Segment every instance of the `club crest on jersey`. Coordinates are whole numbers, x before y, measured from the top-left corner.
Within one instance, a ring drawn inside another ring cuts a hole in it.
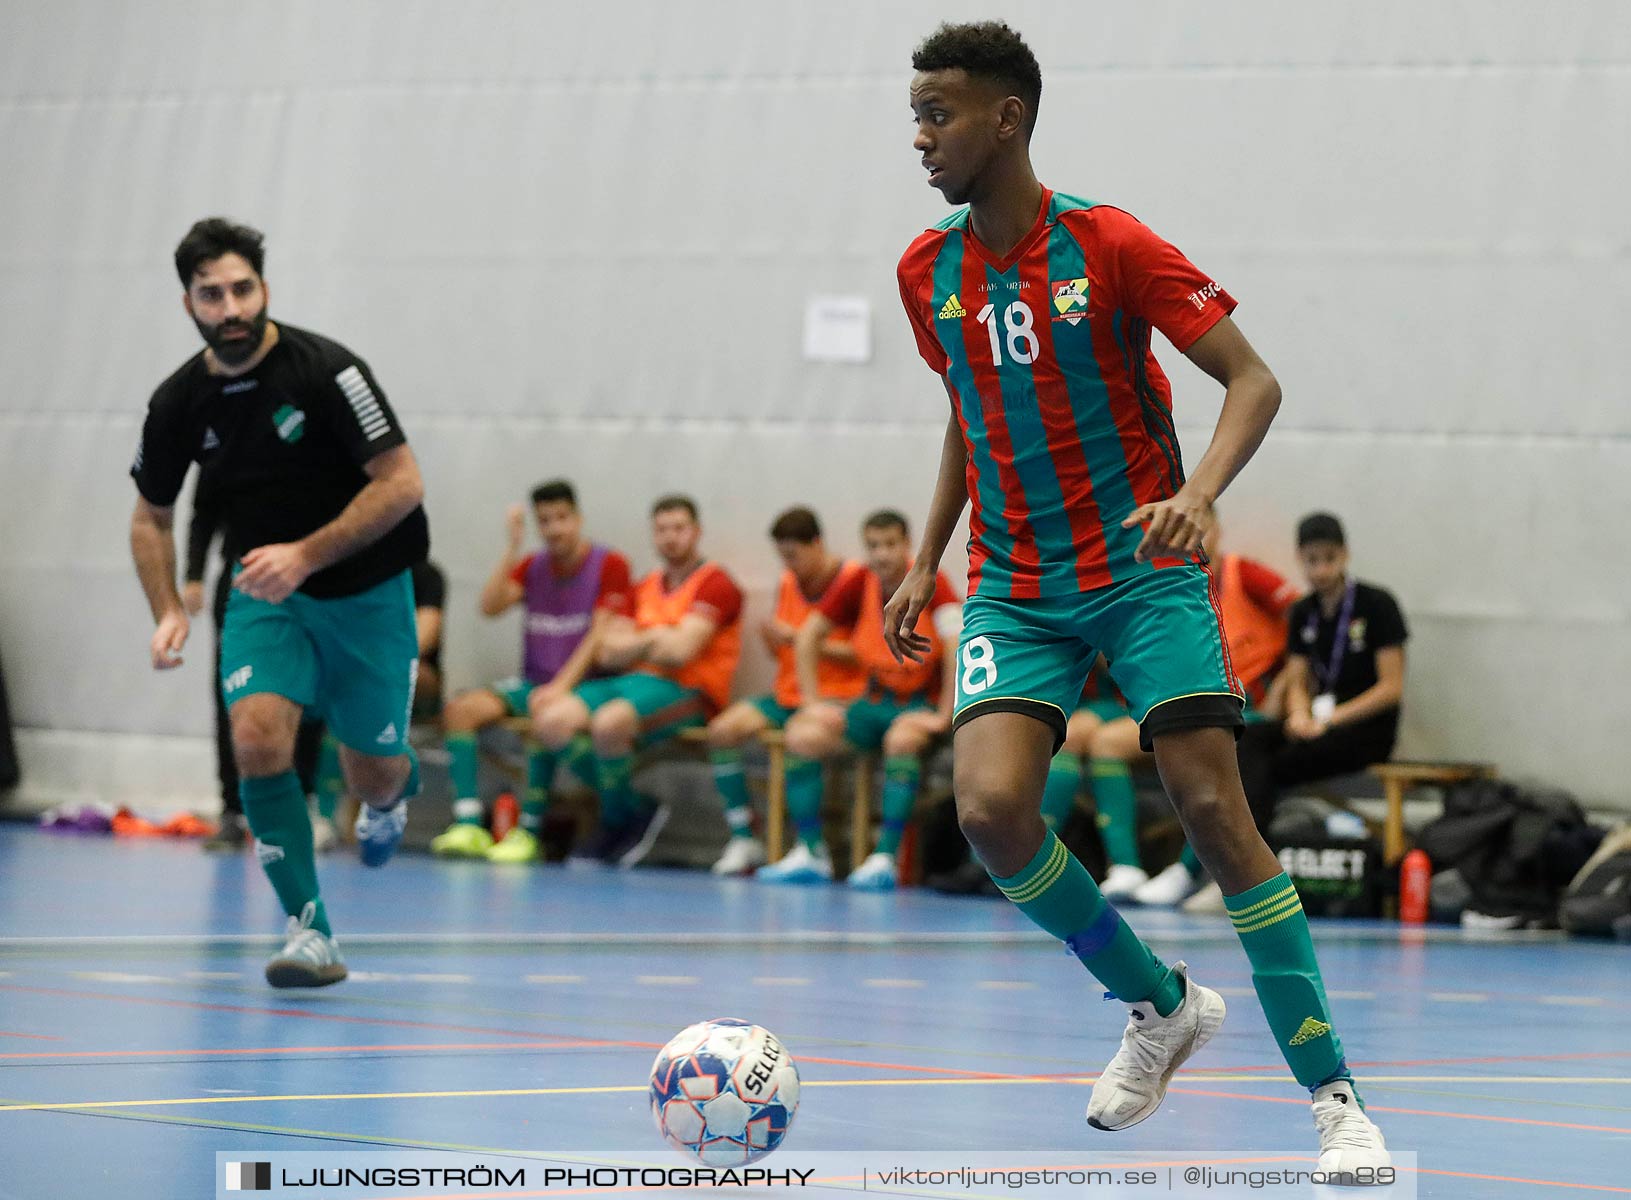
[[[939,310],[937,316],[937,320],[961,319],[967,316],[966,310],[960,301],[958,295],[954,291]]]
[[[287,443],[292,445],[300,440],[304,433],[305,413],[289,405],[283,405],[273,415],[273,421],[279,437]]]
[[[1069,280],[1050,281],[1049,288],[1051,300],[1055,309],[1054,322],[1064,321],[1073,326],[1087,317],[1089,308],[1090,280],[1084,277]]]

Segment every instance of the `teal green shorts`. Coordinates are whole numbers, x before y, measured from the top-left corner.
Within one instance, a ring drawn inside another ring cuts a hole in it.
[[[322,600],[297,592],[278,605],[231,590],[220,637],[221,685],[227,706],[260,692],[282,696],[323,718],[339,742],[363,755],[392,756],[408,752],[408,727],[419,661],[411,573],[404,571],[370,589],[350,596]]]
[[[638,745],[644,748],[669,740],[684,730],[705,725],[708,715],[708,706],[702,693],[696,689],[686,688],[664,677],[642,673],[631,673],[581,683],[574,692],[593,712],[609,702],[623,700],[631,704],[637,712],[640,722]]]
[[[516,718],[529,716],[529,698],[536,685],[521,676],[510,676],[494,681],[487,689],[506,703],[508,717]]]
[[[862,751],[875,751],[881,748],[888,729],[895,719],[906,713],[918,711],[932,711],[933,707],[924,696],[915,696],[904,702],[890,695],[863,697],[852,702],[846,708],[845,740],[852,746]]]
[[[783,729],[796,710],[782,705],[770,693],[750,698],[744,701],[762,714],[769,723],[769,728],[775,730]]]
[[[1241,728],[1244,693],[1230,666],[1208,570],[1198,566],[1178,566],[1149,572],[1121,583],[1070,596],[1016,601],[975,596],[964,603],[954,727],[993,710],[1019,712],[1041,720],[1055,731],[1055,752],[1063,742],[1068,714],[1077,707],[1096,655],[1102,653],[1134,719],[1139,722],[1141,743],[1147,751],[1158,734],[1196,727]]]

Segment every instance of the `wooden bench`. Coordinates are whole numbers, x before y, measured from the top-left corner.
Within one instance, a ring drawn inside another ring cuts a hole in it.
[[[1383,832],[1384,864],[1389,867],[1396,866],[1406,853],[1403,807],[1406,791],[1425,784],[1445,786],[1481,779],[1494,778],[1495,770],[1492,765],[1477,763],[1423,762],[1398,761],[1375,764],[1367,772],[1382,783],[1386,807]]]

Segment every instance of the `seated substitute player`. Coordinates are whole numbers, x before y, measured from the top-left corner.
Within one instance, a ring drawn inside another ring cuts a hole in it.
[[[831,882],[832,863],[821,832],[823,761],[848,751],[883,751],[885,777],[881,799],[882,827],[875,850],[849,873],[848,885],[861,890],[890,890],[896,885],[896,851],[917,797],[923,752],[950,728],[953,659],[940,648],[957,636],[960,600],[945,576],[936,576],[934,591],[917,624],[928,648],[921,662],[900,662],[888,651],[883,632],[883,600],[897,588],[911,564],[911,541],[906,519],[894,510],[879,510],[865,519],[862,532],[869,569],[830,592],[801,626],[794,646],[801,695],[821,697],[818,675],[820,646],[833,631],[849,627],[857,658],[866,673],[865,693],[846,705],[824,697],[805,704],[788,722],[786,733],[787,806],[799,840],[784,858],[758,872],[758,879],[775,883]]]
[[[943,25],[913,53],[914,146],[931,186],[962,208],[914,240],[899,264],[900,292],[922,357],[943,380],[951,407],[930,514],[916,563],[885,611],[885,635],[911,658],[927,648],[913,626],[935,591],[935,573],[961,512],[971,499],[970,588],[960,646],[954,748],[960,826],[999,887],[1033,921],[1064,941],[1107,990],[1131,1008],[1121,1048],[1096,1080],[1086,1115],[1095,1129],[1127,1129],[1158,1110],[1174,1071],[1218,1031],[1226,1012],[1221,995],[1191,981],[1183,963],[1168,968],[1138,939],[1038,813],[1045,775],[1092,663],[1101,652],[1155,755],[1162,780],[1206,869],[1220,882],[1270,1028],[1297,1081],[1311,1090],[1322,1170],[1373,1173],[1390,1159],[1352,1084],[1297,893],[1252,822],[1234,756],[1244,697],[1231,670],[1200,549],[1213,503],[1261,444],[1280,402],[1279,384],[1229,317],[1234,299],[1127,212],[1052,192],[1037,182],[1028,153],[1042,81],[1033,53],[1006,24]],[[1187,479],[1180,460],[1167,381],[1149,348],[1154,328],[1227,389],[1212,442]]]
[[[525,609],[522,674],[458,695],[447,707],[444,720],[454,794],[454,824],[431,841],[434,854],[453,856],[484,856],[493,862],[530,862],[540,857],[540,835],[559,756],[533,741],[528,747],[526,788],[518,824],[495,845],[484,823],[485,809],[479,795],[477,735],[481,729],[510,717],[531,716],[566,696],[591,673],[598,637],[610,619],[630,612],[630,568],[622,553],[584,538],[582,517],[572,485],[562,479],[539,483],[529,497],[545,552],[523,555],[524,515],[518,504],[506,512],[507,547],[481,590],[481,614],[494,618],[521,604]],[[573,764],[576,769],[588,770],[586,761]]]
[[[617,674],[581,683],[572,693],[535,709],[534,732],[547,748],[559,752],[581,733],[591,736],[600,809],[600,826],[574,858],[632,867],[645,858],[667,818],[667,809],[635,791],[633,777],[634,750],[649,748],[702,724],[725,707],[740,655],[742,591],[724,568],[703,558],[699,546],[702,531],[695,502],[682,495],[661,497],[652,508],[653,544],[662,565],[635,585],[632,617],[613,618],[598,641],[597,667]]]
[[[781,730],[801,702],[793,644],[799,629],[823,598],[866,570],[857,562],[841,560],[827,549],[817,515],[807,507],[794,507],[776,517],[769,534],[785,567],[778,584],[775,611],[759,631],[778,666],[772,693],[734,702],[707,725],[713,776],[722,798],[731,836],[712,873],[719,875],[744,875],[765,864],[765,845],[753,834],[751,802],[741,760],[741,746],[766,730]],[[859,695],[866,683],[865,671],[858,665],[848,629],[837,629],[818,645],[817,683],[822,698],[845,702]]]
[[[1297,529],[1298,555],[1311,591],[1294,605],[1289,614],[1284,721],[1248,727],[1238,751],[1244,789],[1260,826],[1267,828],[1281,788],[1358,771],[1391,755],[1396,738],[1406,670],[1404,645],[1409,634],[1400,607],[1388,590],[1354,579],[1348,574],[1349,554],[1341,521],[1326,512],[1304,517]]]
[[[174,252],[185,307],[207,345],[159,386],[150,403],[132,472],[139,493],[130,527],[133,558],[157,627],[149,645],[154,668],[177,667],[190,625],[176,586],[173,506],[190,462],[199,461],[217,485],[235,573],[222,631],[221,685],[228,705],[242,800],[262,866],[290,917],[287,943],[265,968],[273,987],[321,986],[346,975],[319,892],[306,797],[291,764],[296,732],[306,708],[321,713],[340,743],[347,788],[362,801],[355,830],[363,863],[382,866],[399,843],[406,821],[406,798],[417,791],[419,771],[407,739],[417,648],[410,567],[426,556],[428,537],[419,469],[396,418],[366,364],[333,340],[269,320],[261,233],[214,217],[194,224]]]

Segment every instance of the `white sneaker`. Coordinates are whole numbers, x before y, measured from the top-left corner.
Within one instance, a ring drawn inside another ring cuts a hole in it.
[[[1226,1017],[1226,1006],[1219,993],[1191,982],[1185,962],[1173,966],[1184,988],[1182,1003],[1169,1017],[1161,1017],[1149,1000],[1128,1004],[1130,1015],[1120,1048],[1095,1082],[1086,1113],[1089,1125],[1102,1130],[1123,1130],[1151,1116],[1160,1106],[1173,1073],[1217,1032]]]
[[[849,874],[846,883],[852,889],[867,891],[888,891],[896,889],[898,869],[895,857],[888,853],[874,852]]]
[[[339,843],[339,836],[332,820],[314,812],[311,817],[311,825],[315,852],[321,854],[331,852]]]
[[[1361,1107],[1354,1093],[1351,1081],[1343,1079],[1322,1086],[1313,1093],[1313,1118],[1320,1137],[1319,1172],[1338,1173],[1348,1178],[1325,1181],[1340,1186],[1380,1186],[1384,1181],[1375,1178],[1375,1171],[1392,1166],[1382,1133]]]
[[[1107,900],[1115,901],[1127,898],[1139,887],[1148,881],[1149,876],[1142,868],[1128,864],[1111,864],[1104,880],[1098,885],[1101,893]]]
[[[1215,915],[1227,912],[1220,886],[1214,882],[1210,882],[1182,903],[1180,908],[1183,913],[1195,915]]]
[[[1137,904],[1155,907],[1175,907],[1197,890],[1201,886],[1180,861],[1173,864],[1134,890],[1128,898]]]
[[[265,969],[265,977],[271,986],[280,988],[321,987],[340,982],[347,977],[347,969],[341,958],[335,940],[310,927],[315,915],[315,903],[307,903],[298,917],[290,917],[286,929],[286,942],[281,951],[268,962]]]
[[[829,882],[834,878],[829,852],[823,844],[818,853],[813,852],[801,841],[779,861],[762,868],[755,875],[762,882],[803,884]]]
[[[728,840],[725,850],[712,868],[712,873],[717,876],[730,876],[747,875],[765,864],[767,855],[764,845],[757,838],[733,836]]]

